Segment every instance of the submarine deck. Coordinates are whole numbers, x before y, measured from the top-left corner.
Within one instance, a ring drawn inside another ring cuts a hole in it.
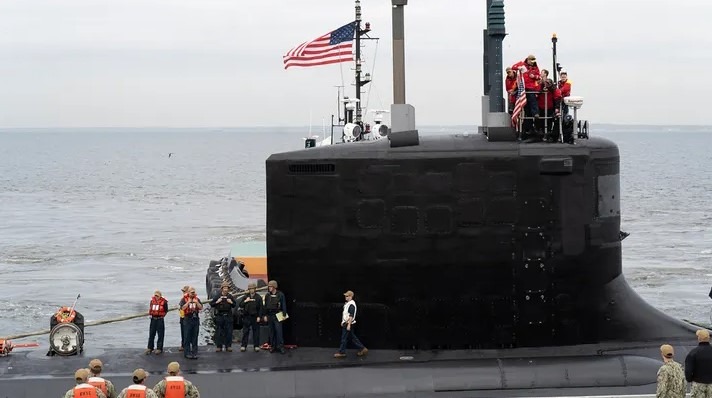
[[[383,140],[360,142],[356,144],[342,144],[302,149],[273,154],[267,159],[267,163],[282,161],[297,161],[339,159],[343,160],[358,159],[386,159],[431,157],[436,153],[438,157],[475,156],[520,156],[553,155],[581,155],[601,151],[618,156],[618,149],[615,143],[608,139],[600,137],[578,140],[575,145],[558,143],[526,143],[519,141],[490,142],[484,134],[468,134],[458,133],[439,135],[420,135],[418,145],[397,147],[390,147],[388,140]]]
[[[613,343],[558,347],[546,347],[491,350],[415,351],[371,350],[366,357],[357,357],[353,349],[346,359],[333,359],[334,348],[295,348],[284,355],[254,352],[215,353],[212,346],[201,346],[198,360],[187,360],[175,347],[169,348],[161,355],[144,355],[141,349],[100,349],[88,346],[81,355],[66,357],[47,357],[42,350],[18,350],[0,359],[0,398],[38,397],[52,390],[56,395],[74,386],[72,375],[77,368],[86,367],[91,358],[100,358],[104,364],[103,376],[112,381],[119,391],[129,385],[132,371],[141,367],[151,374],[146,384],[152,387],[161,379],[169,362],[179,361],[183,375],[198,387],[203,397],[211,397],[237,391],[251,397],[468,397],[579,396],[613,394],[649,394],[655,391],[656,373],[660,365],[659,346],[664,343],[674,344],[678,358],[683,358],[694,346],[694,341],[682,341]]]

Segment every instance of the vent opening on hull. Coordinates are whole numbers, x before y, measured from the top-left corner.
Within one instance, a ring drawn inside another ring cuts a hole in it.
[[[331,174],[335,173],[335,164],[289,164],[288,169],[290,174]]]

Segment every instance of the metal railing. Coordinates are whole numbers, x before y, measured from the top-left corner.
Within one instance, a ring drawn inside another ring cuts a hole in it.
[[[564,130],[565,116],[569,115],[570,107],[565,107],[563,103],[564,99],[563,97],[558,106],[554,109],[559,111],[557,116],[555,112],[553,116],[548,114],[549,108],[543,108],[544,115],[539,117],[527,116],[527,112],[526,107],[522,110],[523,114],[519,117],[515,130],[520,140],[524,132],[523,127],[525,121],[531,121],[533,127],[536,132],[537,128],[536,123],[538,119],[544,122],[543,129],[544,134],[550,138],[555,138],[553,142],[564,142]],[[573,106],[573,126],[569,126],[572,130],[571,139],[589,139],[589,126],[587,120],[578,120],[577,113],[577,108]],[[521,95],[531,94],[544,95],[544,103],[547,103],[549,91],[526,91]],[[558,131],[552,130],[558,125]],[[552,136],[550,133],[558,133]]]
[[[558,118],[560,119],[564,112],[560,103],[558,108],[559,112],[559,116],[548,116],[548,108],[544,108],[544,115],[538,117],[530,116],[526,116],[527,110],[523,109],[524,114],[520,117],[516,129],[516,130],[520,139],[523,132],[523,125],[525,120],[531,120],[534,129],[537,130],[535,125],[537,120],[543,120],[544,125],[543,129],[545,136],[549,131],[549,122],[551,118],[552,127],[556,123],[552,120]],[[544,103],[547,103],[549,93],[547,90],[543,91],[530,91],[526,90],[521,94],[524,95],[531,94],[544,95]],[[557,126],[559,126],[558,137],[558,142],[563,142],[563,130],[562,121],[560,120]],[[528,102],[525,108],[529,106]]]

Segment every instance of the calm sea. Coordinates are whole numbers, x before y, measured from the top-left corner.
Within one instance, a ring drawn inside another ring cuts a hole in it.
[[[77,307],[90,322],[144,311],[154,289],[161,289],[172,305],[177,303],[180,287],[189,283],[204,291],[206,264],[227,254],[231,242],[265,239],[265,203],[264,160],[272,153],[301,148],[305,129],[26,129],[0,132],[0,309],[0,336],[49,328],[49,318],[60,305],[70,305],[81,294]],[[636,291],[656,307],[676,317],[708,323],[712,301],[707,297],[712,279],[712,153],[706,145],[712,141],[712,129],[683,127],[599,126],[591,133],[615,140],[621,151],[622,228],[631,234],[623,244],[625,276]],[[145,347],[148,327],[145,318],[108,325],[86,328],[86,341],[101,341],[101,345]],[[168,315],[166,345],[179,344],[177,314]],[[422,135],[475,130],[470,128],[421,128]],[[47,336],[25,339],[46,345]]]

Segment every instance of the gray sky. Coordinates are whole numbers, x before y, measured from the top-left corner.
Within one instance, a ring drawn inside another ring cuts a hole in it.
[[[283,70],[282,55],[296,45],[334,29],[353,19],[353,0],[0,0],[0,127],[191,127],[308,125],[311,118],[316,130],[335,112],[336,86],[345,82],[353,94],[351,64]],[[582,116],[596,123],[656,124],[708,124],[708,106],[702,106],[712,87],[707,69],[712,68],[712,35],[707,27],[712,8],[710,0],[504,0],[508,33],[503,50],[507,66],[534,52],[542,67],[551,68],[551,33],[557,32],[559,60],[568,70],[573,84],[573,94],[585,97]],[[484,0],[411,0],[406,8],[406,100],[415,106],[417,125],[480,124],[482,30],[485,26]],[[376,61],[368,106],[388,108],[392,99],[391,28],[390,0],[362,0],[364,21],[371,21],[373,35],[381,38],[377,46],[371,41],[364,50],[369,72]]]

